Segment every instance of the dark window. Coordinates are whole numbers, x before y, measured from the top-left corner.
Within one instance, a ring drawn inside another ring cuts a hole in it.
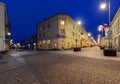
[[[81,32],[81,36],[82,35],[85,33]]]
[[[74,33],[73,31],[73,35],[74,37]]]
[[[74,29],[74,24],[73,26],[73,31]]]
[[[50,24],[48,24],[48,28],[50,28]]]
[[[43,32],[43,37],[45,37],[45,32]]]
[[[41,32],[39,35],[39,38],[41,38]]]
[[[45,25],[43,25],[43,30],[45,30]]]

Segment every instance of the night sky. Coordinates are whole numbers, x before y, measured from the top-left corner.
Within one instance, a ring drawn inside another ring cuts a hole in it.
[[[47,18],[51,16],[56,14],[57,13],[65,13],[69,15],[74,19],[77,20],[81,20],[83,25],[87,31],[87,32],[91,32],[94,38],[98,37],[96,36],[101,32],[98,32],[98,27],[99,25],[104,23],[108,23],[108,9],[104,10],[101,10],[99,6],[101,0],[6,0],[1,0],[1,1],[6,3],[8,12],[9,18],[11,25],[11,30],[14,42],[18,42],[34,34],[35,34],[36,30],[36,23],[43,20],[45,18]],[[120,5],[120,0],[111,0],[111,21],[113,17],[118,9]],[[102,0],[103,1],[107,2],[109,0]]]

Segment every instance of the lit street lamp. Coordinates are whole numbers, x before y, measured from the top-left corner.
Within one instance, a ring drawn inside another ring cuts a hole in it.
[[[102,3],[100,6],[101,9],[105,9],[107,5],[105,4],[107,3]]]
[[[91,33],[88,33],[89,38],[91,35]]]
[[[102,31],[102,29],[100,28],[98,28],[98,31]]]
[[[80,21],[78,21],[77,24],[81,25],[83,23]]]
[[[104,53],[105,56],[116,56],[117,53],[115,52],[117,51],[112,49],[112,44],[110,40],[112,38],[107,38],[109,39],[109,43],[107,44],[109,44],[108,48],[110,49],[104,49],[103,53]],[[109,25],[109,32],[113,30],[110,30],[111,24],[110,18],[110,14],[111,10],[110,12],[111,3],[110,5],[110,0],[108,0],[108,6],[109,10],[108,14],[109,18],[108,17]],[[107,5],[104,3],[103,2],[100,6],[101,9],[105,9]],[[111,32],[110,36],[112,34]]]
[[[11,49],[11,33],[9,31],[6,35],[6,41],[8,44],[8,48],[10,52]]]
[[[6,34],[9,36],[12,34],[10,32]]]
[[[98,27],[98,31],[101,32],[102,32],[102,37],[104,37],[104,26],[103,25],[99,25]]]
[[[89,45],[90,47],[91,45],[91,35],[92,37],[91,33],[88,33],[88,37],[90,42]]]
[[[102,37],[100,36],[102,35],[98,35],[98,38]]]
[[[111,31],[110,28],[111,24],[110,26],[111,22],[110,24],[111,21],[110,20],[110,11],[111,13],[110,9],[111,5],[110,7],[110,0],[108,0],[109,6],[109,20],[108,18],[109,24],[109,31]],[[107,3],[102,3],[100,6],[101,9],[105,9],[107,5],[105,4]],[[110,37],[109,39],[109,48],[111,48],[112,47],[110,41]]]
[[[77,44],[78,44],[77,34],[78,36],[77,30],[77,26],[82,24],[81,20],[80,22],[79,20],[76,24],[76,28],[75,26],[76,30],[76,48],[74,48],[74,51],[80,51],[82,49],[78,48]]]
[[[78,40],[77,37],[77,25],[81,25],[81,21],[78,21],[76,25],[76,49],[77,47]]]

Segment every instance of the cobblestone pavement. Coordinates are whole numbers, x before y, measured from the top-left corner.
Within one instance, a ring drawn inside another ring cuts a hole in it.
[[[82,49],[82,51],[81,52],[65,51],[13,51],[11,52],[2,59],[0,59],[0,84],[120,84],[120,67],[119,54],[118,52],[118,57],[105,57],[102,55],[102,51],[97,48],[98,47],[94,47],[92,48],[88,48]]]

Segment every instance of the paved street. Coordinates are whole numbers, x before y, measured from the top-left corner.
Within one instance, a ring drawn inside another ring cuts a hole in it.
[[[117,57],[104,57],[101,50],[97,47],[93,47],[91,48],[83,48],[81,52],[73,52],[72,50],[60,51],[31,51],[33,50],[27,51],[12,51],[6,55],[5,54],[4,58],[0,59],[0,84],[120,84],[120,54],[119,52]]]

